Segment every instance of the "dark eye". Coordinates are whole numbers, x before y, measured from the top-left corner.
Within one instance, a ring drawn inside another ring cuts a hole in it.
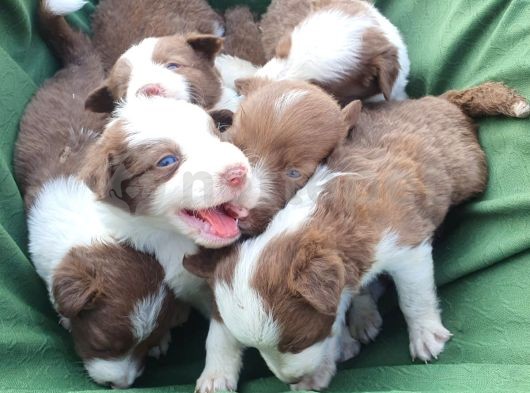
[[[167,65],[166,63],[166,68],[169,70],[173,71],[181,67],[181,65],[177,63],[168,63]]]
[[[288,177],[295,179],[297,179],[301,177],[301,173],[298,170],[294,169],[289,169],[287,173]]]
[[[159,167],[166,167],[174,164],[178,162],[178,158],[174,155],[168,155],[164,157],[157,163],[158,168]]]

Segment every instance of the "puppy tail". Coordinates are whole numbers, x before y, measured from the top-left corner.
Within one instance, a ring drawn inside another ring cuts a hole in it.
[[[64,15],[79,10],[86,2],[83,0],[41,0],[39,7],[39,23],[43,35],[52,49],[62,62],[64,66],[72,63],[79,64],[86,55],[93,53],[92,44],[89,37],[83,33],[75,30],[65,20]]]
[[[445,93],[440,96],[459,107],[465,113],[471,117],[493,116],[502,115],[509,117],[524,118],[530,116],[530,106],[527,100],[514,90],[499,82],[487,82],[477,86],[463,90],[452,90]]]

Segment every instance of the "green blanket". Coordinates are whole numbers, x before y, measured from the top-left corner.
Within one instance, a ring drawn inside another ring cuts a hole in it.
[[[530,120],[489,119],[481,121],[480,140],[487,153],[490,170],[490,183],[485,195],[451,212],[435,244],[435,262],[444,322],[454,335],[439,359],[431,364],[412,363],[409,357],[406,328],[391,292],[385,299],[383,332],[376,342],[364,348],[358,357],[340,366],[340,371],[330,386],[331,392],[380,391],[424,391],[451,392],[474,391],[530,392]],[[57,318],[49,303],[45,288],[28,259],[25,220],[22,199],[12,174],[12,158],[19,120],[28,101],[41,83],[56,70],[57,64],[35,29],[36,0],[0,0],[0,388],[4,391],[87,391],[101,388],[89,380],[74,352],[69,335],[58,324]],[[409,92],[412,96],[439,93],[451,88],[463,88],[488,80],[504,81],[530,98],[530,0],[525,0],[382,0],[375,3],[401,30],[408,45],[412,65]],[[175,330],[169,355],[159,361],[150,360],[146,372],[136,383],[138,391],[191,392],[204,363],[204,343],[208,323],[195,315],[191,322]],[[240,385],[241,392],[281,392],[289,389],[273,377],[255,351],[248,351]],[[69,20],[87,29],[92,5]],[[258,13],[265,9],[266,0],[248,0]],[[211,2],[218,7],[235,4],[235,0]]]

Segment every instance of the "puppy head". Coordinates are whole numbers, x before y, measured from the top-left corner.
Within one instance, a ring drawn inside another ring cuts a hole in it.
[[[200,105],[206,108],[213,106],[220,96],[221,88],[219,77],[214,67],[214,61],[215,57],[222,47],[222,39],[218,37],[209,35],[193,35],[187,36],[175,35],[156,38],[148,38],[127,50],[117,61],[104,83],[90,94],[85,103],[87,109],[97,112],[112,112],[116,101],[140,95],[151,96],[161,96],[171,98],[180,99]]]
[[[68,319],[77,352],[82,359],[85,367],[92,379],[101,384],[122,388],[130,386],[138,376],[142,374],[146,357],[150,349],[159,345],[164,336],[168,334],[176,313],[181,314],[186,312],[185,306],[177,304],[171,291],[163,282],[164,272],[161,266],[152,257],[119,245],[101,245],[86,247],[78,247],[71,250],[55,271],[53,279],[53,293],[58,312],[64,317]]]
[[[248,216],[240,218],[239,225],[242,231],[247,234],[256,234],[263,231],[274,214],[305,184],[316,168],[346,136],[348,131],[355,123],[361,109],[361,102],[354,102],[342,110],[336,102],[319,88],[304,82],[286,81],[274,82],[258,79],[238,81],[239,90],[247,96],[234,116],[232,125],[223,135],[241,149],[250,160],[255,176],[260,182],[257,206],[249,212]]]
[[[81,176],[96,194],[98,199],[110,207],[109,211],[122,216],[126,214],[138,216],[168,230],[178,232],[207,247],[220,247],[235,241],[240,235],[236,219],[254,205],[238,206],[236,199],[246,192],[253,175],[247,158],[237,147],[230,143],[221,141],[213,120],[205,111],[198,106],[180,100],[170,100],[160,97],[134,97],[117,110],[114,117],[89,155]]]
[[[220,257],[217,264],[200,257],[185,261],[186,268],[194,273],[206,278],[213,289],[218,316],[235,338],[246,346],[257,348],[275,375],[286,383],[295,384],[302,380],[312,378],[322,367],[334,370],[337,351],[337,317],[346,310],[339,305],[345,301],[342,295],[345,285],[345,270],[339,255],[330,247],[329,242],[319,231],[299,231],[296,217],[290,214],[279,221],[275,218],[265,233],[255,238],[247,240]]]

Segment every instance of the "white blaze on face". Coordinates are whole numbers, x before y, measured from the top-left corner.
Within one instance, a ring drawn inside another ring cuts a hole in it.
[[[141,88],[147,85],[152,84],[158,85],[162,88],[165,97],[180,99],[187,101],[191,101],[191,96],[188,83],[185,77],[166,68],[166,64],[161,64],[153,62],[153,54],[156,46],[159,41],[159,38],[146,38],[138,44],[128,49],[120,58],[127,60],[131,70],[126,96],[127,100],[137,96]]]
[[[97,358],[85,361],[84,365],[90,377],[99,384],[106,385],[110,385],[117,388],[126,388],[132,385],[136,378],[142,374],[143,369],[137,359],[133,359],[132,355],[127,355],[116,359],[101,359]]]

